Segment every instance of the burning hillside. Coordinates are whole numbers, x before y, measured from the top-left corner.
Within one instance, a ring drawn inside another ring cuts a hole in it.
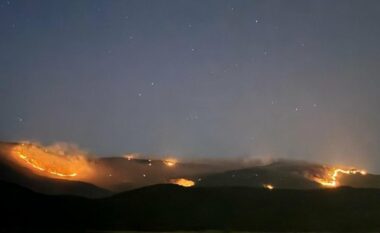
[[[356,187],[380,187],[380,178],[373,175],[367,175],[366,171],[354,168],[327,166],[312,163],[284,160],[277,160],[265,165],[261,163],[248,165],[242,161],[235,161],[231,163],[223,163],[211,162],[207,163],[181,162],[172,157],[164,159],[144,159],[145,155],[137,154],[128,154],[124,156],[107,158],[95,157],[88,157],[86,153],[76,147],[65,144],[57,144],[46,147],[36,143],[8,143],[8,152],[2,152],[11,162],[24,170],[26,175],[30,172],[39,176],[63,180],[88,182],[97,186],[118,192],[145,186],[157,184],[171,183],[186,187],[197,186],[240,186],[273,189],[312,189],[327,187],[349,186]]]
[[[149,159],[139,158],[144,156],[136,153],[118,157],[105,158],[97,157],[90,157],[83,151],[74,146],[66,144],[56,144],[46,147],[36,143],[22,142],[24,143],[2,143],[0,149],[2,150],[0,154],[12,165],[17,166],[23,174],[29,174],[30,172],[38,176],[62,180],[79,181],[90,183],[100,187],[115,191],[123,191],[144,186],[156,184],[171,183],[176,182],[178,185],[189,186],[195,185],[189,177],[200,174],[219,172],[222,168],[213,165],[203,164],[181,163],[176,159],[172,157],[161,160],[159,159]]]
[[[85,180],[91,177],[94,172],[90,162],[84,154],[80,152],[72,153],[72,151],[68,151],[66,147],[55,145],[51,147],[43,147],[37,144],[27,143],[22,143],[13,147],[10,154],[12,160],[18,164],[29,169],[33,172],[43,176],[61,179],[78,180]]]
[[[306,177],[326,187],[335,187],[340,186],[339,177],[342,175],[354,175],[359,174],[364,176],[368,173],[364,170],[360,170],[353,168],[348,169],[338,168],[333,168],[325,167],[325,171],[321,174],[315,174],[313,175],[307,174]]]

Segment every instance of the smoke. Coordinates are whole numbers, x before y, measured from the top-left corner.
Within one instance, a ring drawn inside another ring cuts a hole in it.
[[[81,149],[75,144],[63,142],[57,142],[53,144],[45,147],[44,148],[48,151],[54,153],[52,154],[57,154],[63,156],[78,158],[78,157],[83,159],[88,157],[88,153],[85,150]],[[42,148],[43,146],[38,143],[35,143],[33,144]]]
[[[6,144],[10,149],[8,154],[12,161],[38,175],[45,176],[56,179],[62,179],[87,182],[102,187],[117,191],[149,185],[163,183],[171,183],[179,179],[197,179],[205,175],[221,172],[259,166],[273,165],[273,168],[290,171],[315,181],[326,180],[332,184],[331,171],[330,167],[308,162],[273,158],[272,156],[268,155],[258,157],[252,156],[230,158],[210,159],[202,158],[184,159],[180,160],[174,156],[149,156],[137,153],[131,153],[122,155],[118,157],[103,157],[90,156],[88,152],[73,144],[61,142],[45,146],[37,142],[23,141],[23,142],[12,144]],[[2,151],[5,146],[1,144],[0,151]]]
[[[280,160],[272,157],[273,156],[268,155],[266,156],[262,156],[258,157],[254,156],[244,157],[242,160],[243,165],[246,166],[263,166],[268,165],[275,162],[279,161]]]
[[[89,180],[94,175],[93,160],[90,159],[85,151],[73,144],[63,143],[55,143],[46,147],[37,142],[24,141],[12,147],[10,155],[13,161],[37,174],[54,178],[76,180]]]

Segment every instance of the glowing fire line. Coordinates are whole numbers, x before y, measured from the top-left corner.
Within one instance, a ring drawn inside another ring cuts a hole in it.
[[[368,174],[364,170],[360,170],[352,169],[348,170],[337,168],[333,170],[332,174],[328,174],[328,177],[326,178],[322,178],[314,177],[313,180],[324,186],[329,187],[337,187],[339,184],[338,180],[338,176],[340,173],[345,174],[351,175],[352,174],[359,174],[364,175]]]
[[[50,169],[49,168],[45,168],[39,165],[38,166],[38,162],[31,158],[25,155],[20,152],[16,151],[18,152],[16,152],[19,158],[20,158],[27,163],[27,164],[40,171],[47,172],[53,175],[61,177],[73,177],[77,176],[77,173],[64,174]]]

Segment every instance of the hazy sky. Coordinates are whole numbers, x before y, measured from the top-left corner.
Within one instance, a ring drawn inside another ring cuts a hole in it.
[[[284,1],[225,1],[221,0],[177,1],[101,1],[91,0],[53,1],[24,1],[0,0],[0,140],[35,140],[45,143],[62,141],[74,143],[96,154],[117,155],[127,152],[162,154],[168,153],[183,157],[200,156],[214,158],[232,156],[284,157],[356,165],[380,172],[380,1],[318,1],[314,0]]]

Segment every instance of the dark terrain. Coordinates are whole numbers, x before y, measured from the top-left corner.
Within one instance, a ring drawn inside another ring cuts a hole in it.
[[[335,189],[317,190],[270,190],[255,188],[240,187],[218,188],[185,188],[174,185],[159,185],[147,187],[119,194],[108,198],[98,199],[91,199],[68,196],[50,196],[36,193],[16,185],[1,181],[0,185],[2,190],[0,202],[3,214],[1,227],[4,232],[13,231],[33,230],[37,232],[55,230],[113,230],[142,230],[161,231],[214,229],[219,230],[272,231],[349,231],[353,232],[364,231],[380,231],[380,190],[372,189],[356,189],[343,187]]]

